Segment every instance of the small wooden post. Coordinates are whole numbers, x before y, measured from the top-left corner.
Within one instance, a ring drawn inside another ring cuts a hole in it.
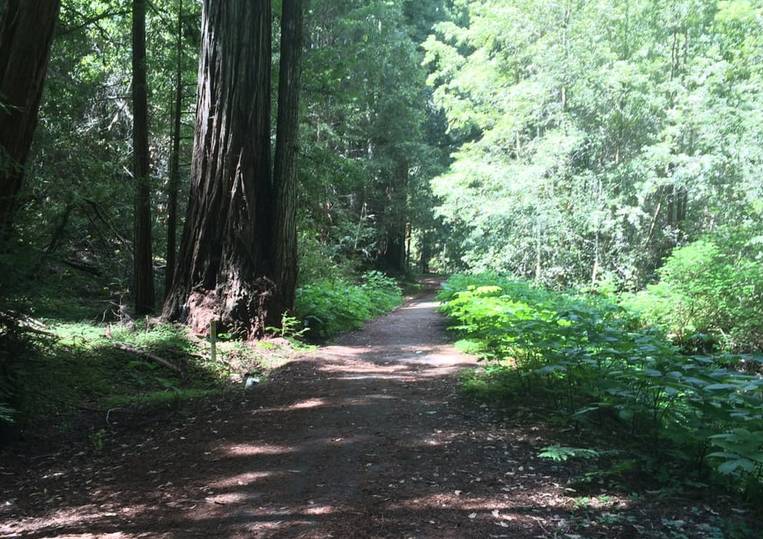
[[[211,349],[211,360],[213,363],[216,362],[216,351],[217,329],[216,320],[212,320],[210,323],[210,330],[209,337]]]

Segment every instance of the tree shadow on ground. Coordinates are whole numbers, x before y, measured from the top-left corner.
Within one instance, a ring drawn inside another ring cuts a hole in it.
[[[68,447],[46,457],[29,447],[6,453],[0,466],[0,536],[36,538],[56,536],[105,537],[550,537],[583,531],[585,536],[636,537],[663,527],[662,516],[671,516],[674,508],[653,506],[650,514],[624,497],[613,496],[605,505],[587,507],[582,520],[566,489],[574,469],[537,458],[539,449],[554,442],[539,424],[528,423],[498,424],[488,411],[464,403],[457,393],[456,375],[475,361],[448,347],[431,304],[412,303],[398,313],[385,317],[315,353],[279,368],[252,393],[237,391],[220,398],[197,402],[171,413],[115,414],[102,439]],[[636,510],[639,522],[630,522]]]

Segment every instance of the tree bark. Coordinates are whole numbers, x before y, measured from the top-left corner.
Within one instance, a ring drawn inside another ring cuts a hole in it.
[[[408,164],[407,159],[399,159],[392,178],[387,190],[387,204],[384,227],[385,231],[383,248],[377,262],[378,266],[385,271],[395,274],[402,275],[406,270],[406,240],[407,214]]]
[[[152,254],[150,202],[150,179],[148,137],[148,115],[146,69],[146,44],[145,31],[146,9],[145,0],[133,0],[132,38],[133,42],[132,61],[133,141],[135,194],[134,207],[134,306],[136,315],[148,314],[154,307],[153,259]]]
[[[202,41],[198,82],[198,97],[190,197],[174,282],[164,306],[164,318],[186,322],[198,333],[205,332],[211,320],[217,319],[230,331],[250,338],[263,333],[274,285],[271,278],[273,226],[270,131],[271,83],[271,0],[203,0]]]
[[[175,90],[173,107],[174,111],[168,189],[167,251],[165,277],[165,299],[171,289],[176,266],[177,206],[178,188],[180,180],[179,166],[180,152],[181,122],[181,113],[183,101],[182,72],[182,47],[183,39],[182,30],[183,8],[183,0],[178,0],[178,13],[177,20]]]
[[[425,232],[422,236],[421,242],[419,262],[419,268],[421,273],[425,274],[429,273],[429,262],[431,258],[432,254],[432,250],[430,234],[429,232]]]
[[[382,270],[398,275],[402,275],[405,271],[406,252],[405,237],[406,225],[404,221],[401,225],[396,225],[391,229],[387,230],[385,240],[385,247],[380,259],[380,265]]]
[[[38,111],[60,4],[59,0],[5,0],[0,7],[0,237],[6,237],[11,227],[18,194],[22,184],[24,171],[37,121]]]
[[[283,0],[281,26],[281,38],[277,130],[274,169],[274,186],[276,202],[276,212],[274,242],[274,279],[277,285],[271,311],[271,325],[279,325],[281,314],[292,310],[294,306],[298,267],[296,215],[297,169],[299,118],[299,98],[301,82],[301,65],[303,42],[304,11],[307,0]]]

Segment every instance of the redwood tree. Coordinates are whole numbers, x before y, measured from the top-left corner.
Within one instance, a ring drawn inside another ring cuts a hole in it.
[[[274,279],[277,284],[271,314],[273,318],[278,317],[284,312],[292,310],[294,305],[298,266],[297,259],[296,202],[299,112],[299,101],[303,42],[304,10],[307,0],[283,0],[281,26],[281,38],[277,130],[274,170],[274,181],[276,208],[274,243]],[[280,319],[274,319],[273,323],[278,324]]]
[[[134,299],[136,315],[150,313],[154,305],[150,203],[150,179],[148,137],[148,117],[146,67],[146,40],[145,36],[146,10],[145,0],[133,0],[132,36],[133,42],[132,60],[133,128],[134,173],[135,185],[134,228]]]
[[[5,236],[12,222],[18,192],[22,184],[24,166],[27,160],[37,119],[39,105],[48,63],[55,25],[60,5],[59,0],[6,0],[0,4],[0,236]]]
[[[204,0],[203,5],[201,46],[191,192],[174,281],[164,307],[165,318],[187,321],[196,332],[204,331],[213,317],[219,320],[230,330],[246,336],[256,336],[264,330],[269,306],[275,284],[272,279],[273,199],[270,134],[271,82],[271,0]]]
[[[168,188],[167,251],[165,277],[165,298],[170,293],[176,265],[177,206],[178,188],[180,177],[180,168],[179,163],[180,155],[181,117],[183,101],[182,61],[183,57],[183,0],[179,0],[176,31],[176,54],[175,89],[173,107],[172,145],[170,160]]]
[[[385,205],[381,213],[384,217],[384,224],[385,234],[377,262],[380,268],[390,273],[401,275],[407,270],[406,261],[407,253],[406,246],[407,224],[408,220],[407,209],[408,174],[408,161],[400,156],[397,161],[392,178],[387,187]]]

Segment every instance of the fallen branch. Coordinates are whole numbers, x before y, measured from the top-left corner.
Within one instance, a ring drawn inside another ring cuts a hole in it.
[[[119,411],[124,410],[121,408],[112,408],[108,410],[107,411],[105,420],[107,424],[110,424],[110,416],[113,411]]]
[[[11,311],[0,311],[0,329],[3,326],[11,330],[20,330],[24,332],[37,334],[48,337],[57,338],[57,335],[49,331],[47,326],[43,323],[22,313]]]
[[[143,350],[121,343],[116,343],[112,346],[116,348],[133,354],[142,356],[177,372],[182,376],[184,376],[184,372],[181,368],[169,361],[148,351]]]
[[[82,272],[98,277],[102,275],[100,269],[87,263],[75,260],[69,259],[63,259],[59,261],[67,266]]]

